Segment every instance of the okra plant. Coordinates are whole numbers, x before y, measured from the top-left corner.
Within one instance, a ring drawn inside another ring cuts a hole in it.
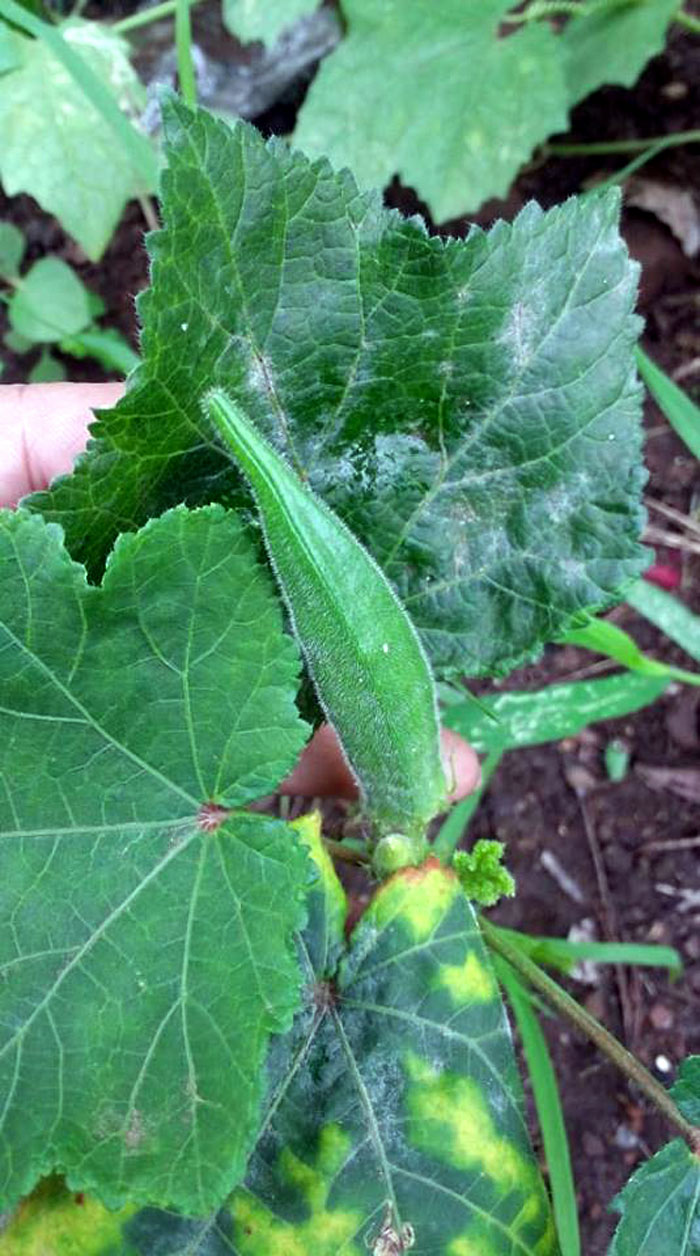
[[[433,678],[502,674],[616,599],[647,561],[640,545],[640,391],[634,369],[636,272],[618,235],[616,192],[543,211],[531,204],[514,223],[446,242],[382,207],[379,195],[359,193],[350,175],[172,100],[166,107],[167,161],[162,183],[163,228],[149,238],[153,283],[140,300],[142,359],[116,409],[101,413],[73,473],[0,518],[1,589],[0,1206],[10,1213],[0,1253],[240,1256],[398,1256],[403,1252],[491,1256],[557,1253],[557,1229],[524,1121],[523,1098],[498,978],[517,1000],[528,982],[560,988],[473,906],[512,888],[492,845],[453,863],[449,844],[429,849],[430,819],[446,805]],[[694,1061],[670,1096],[599,1029],[593,1030],[681,1132],[626,1188],[614,1254],[697,1251],[699,1169],[692,1145],[700,1100]],[[287,775],[324,710],[359,782],[367,841],[352,846],[374,892],[352,930],[345,896],[316,815],[291,824],[253,806]],[[301,718],[297,697],[308,680],[316,696]]]

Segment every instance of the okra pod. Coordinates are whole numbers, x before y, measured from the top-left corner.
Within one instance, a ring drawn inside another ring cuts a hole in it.
[[[333,511],[305,484],[263,437],[238,404],[218,389],[205,399],[205,410],[227,450],[231,453],[250,484],[259,514],[267,551],[320,702],[356,778],[377,839],[398,832],[406,835],[419,851],[427,823],[446,803],[446,785],[441,759],[435,688],[431,671],[414,626],[376,563]]]

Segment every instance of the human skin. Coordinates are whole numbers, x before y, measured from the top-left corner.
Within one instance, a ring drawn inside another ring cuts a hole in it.
[[[0,506],[14,506],[22,496],[48,485],[57,475],[69,472],[78,453],[83,450],[87,441],[89,424],[94,421],[94,409],[112,407],[123,393],[125,387],[119,383],[51,383],[47,384],[0,386]],[[357,786],[340,749],[335,733],[328,725],[321,725],[303,753],[295,770],[280,784],[280,792],[308,796],[357,797]],[[471,793],[478,785],[480,778],[479,762],[472,748],[451,730],[442,729],[442,759],[450,788],[449,801],[455,802]]]

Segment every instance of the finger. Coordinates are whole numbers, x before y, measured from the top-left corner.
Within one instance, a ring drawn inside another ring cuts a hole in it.
[[[295,770],[282,782],[279,793],[312,797],[342,797],[353,799],[358,796],[358,787],[343,755],[334,730],[324,723],[318,730],[303,752]],[[470,794],[479,784],[481,777],[479,761],[474,751],[464,740],[451,730],[444,728],[441,732],[443,764],[448,785],[448,799],[451,804]]]
[[[0,506],[14,505],[25,494],[48,485],[55,476],[71,471],[75,457],[85,446],[88,436],[88,425],[94,421],[94,409],[114,405],[125,389],[122,383],[79,384],[73,383],[50,383],[46,384],[0,386]]]

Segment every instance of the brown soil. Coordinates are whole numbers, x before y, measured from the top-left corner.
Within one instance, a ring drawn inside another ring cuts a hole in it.
[[[622,1015],[620,981],[614,969],[599,970],[594,986],[571,982],[571,989],[667,1083],[676,1064],[688,1053],[700,1051],[700,908],[684,903],[683,890],[700,891],[700,846],[677,850],[672,844],[700,832],[700,727],[695,692],[679,688],[633,718],[594,727],[570,742],[509,754],[502,764],[470,828],[468,837],[496,836],[508,844],[508,862],[518,881],[518,897],[494,912],[497,920],[530,932],[563,935],[586,918],[593,920],[596,936],[668,943],[678,948],[686,965],[683,978],[674,984],[654,969],[626,971],[626,1016]],[[616,1071],[564,1024],[553,1019],[546,1027],[561,1086],[579,1195],[585,1256],[604,1256],[614,1223],[607,1206],[635,1164],[669,1136],[668,1128]],[[700,399],[700,263],[687,259],[669,230],[648,213],[626,208],[622,225],[631,249],[643,266],[640,304],[649,352],[669,371],[685,368],[684,388]],[[666,53],[651,63],[634,91],[603,89],[576,110],[571,137],[579,142],[652,135],[700,127],[700,40],[676,29]],[[28,233],[30,259],[50,252],[66,257],[107,304],[106,322],[136,339],[133,295],[148,282],[140,209],[132,204],[100,265],[89,264],[54,221],[41,214],[28,196],[8,200],[0,195],[0,218],[11,218]],[[485,225],[498,216],[512,216],[529,197],[550,206],[625,163],[626,158],[551,159],[534,164],[521,176],[506,202],[488,204],[477,217]],[[695,509],[700,481],[699,467],[651,402],[647,405],[649,495],[685,512]],[[509,678],[508,687],[538,687],[591,666],[591,656],[572,649],[549,650],[541,662]],[[700,147],[668,150],[643,171],[700,194]],[[698,771],[698,802],[684,801],[669,790],[651,790],[637,770],[644,765],[690,768]],[[621,610],[619,620],[656,656],[687,665],[680,651],[629,610]],[[700,569],[692,554],[667,550],[657,558],[682,567],[682,597],[700,610]],[[613,736],[624,738],[632,754],[629,774],[620,785],[608,783],[603,764],[604,747]],[[543,851],[553,852],[578,887],[576,898],[564,892],[540,861]],[[259,119],[265,130],[288,131],[297,97]],[[424,210],[411,191],[393,183],[386,200],[407,211]],[[27,360],[4,352],[4,383],[26,378]],[[72,378],[105,378],[95,363],[69,361]],[[607,908],[603,904],[591,848],[600,849]],[[459,220],[447,229],[463,235],[468,223]],[[668,851],[648,848],[650,843],[668,843]]]

